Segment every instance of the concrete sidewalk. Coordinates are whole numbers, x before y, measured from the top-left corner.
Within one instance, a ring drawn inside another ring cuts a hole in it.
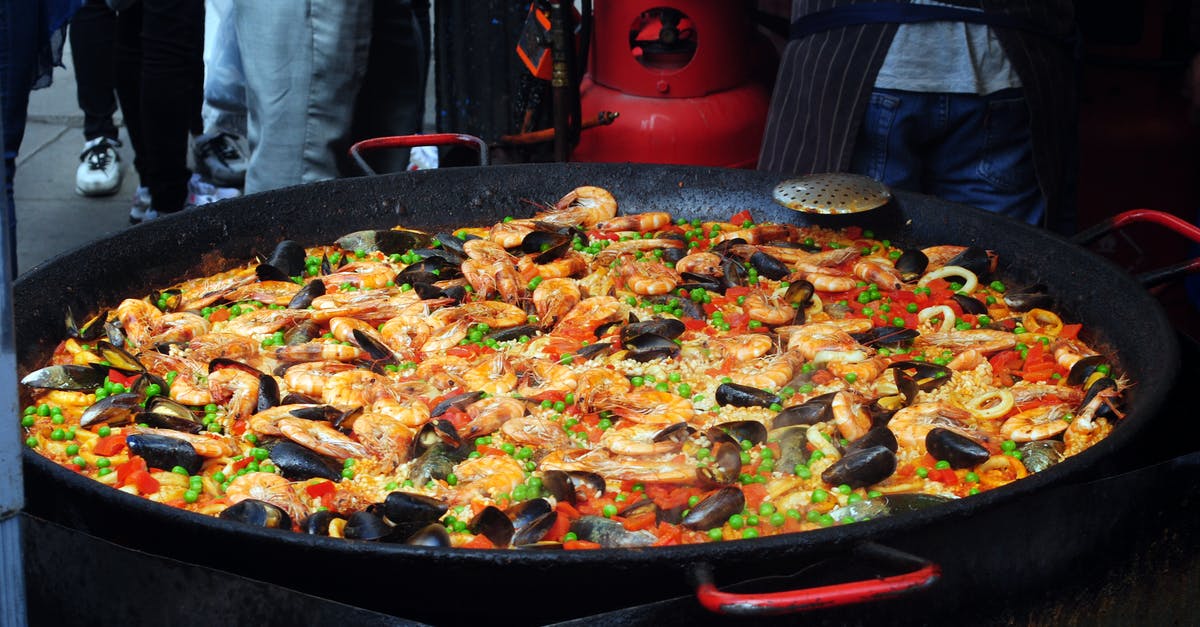
[[[129,227],[128,214],[133,194],[138,184],[132,165],[133,153],[123,129],[121,139],[125,144],[119,151],[125,174],[120,191],[111,197],[89,198],[77,195],[74,190],[74,178],[84,140],[82,131],[83,115],[77,103],[73,62],[68,48],[64,55],[65,68],[56,68],[52,86],[31,93],[26,132],[18,157],[14,183],[14,198],[17,216],[18,273],[23,273],[60,254]]]

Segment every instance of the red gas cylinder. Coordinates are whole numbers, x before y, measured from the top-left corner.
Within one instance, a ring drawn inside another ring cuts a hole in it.
[[[770,97],[769,87],[755,79],[763,73],[751,65],[761,58],[759,47],[763,45],[749,19],[745,3],[731,0],[608,0],[597,2],[594,11],[594,36],[588,72],[581,86],[582,119],[594,119],[601,110],[620,114],[612,124],[583,130],[571,160],[598,162],[643,162],[751,168],[756,165]]]

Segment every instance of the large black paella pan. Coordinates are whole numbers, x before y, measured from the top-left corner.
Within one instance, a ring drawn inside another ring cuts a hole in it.
[[[514,599],[528,599],[528,621],[577,616],[688,592],[692,574],[700,564],[714,571],[718,582],[791,572],[816,559],[850,552],[868,540],[898,545],[941,564],[943,576],[932,591],[950,599],[985,585],[997,573],[1019,568],[1005,550],[1021,546],[1020,532],[986,550],[943,542],[969,525],[985,530],[989,513],[1031,494],[1099,474],[1156,414],[1171,386],[1178,358],[1174,335],[1157,303],[1133,280],[1107,262],[1048,233],[968,207],[900,192],[872,228],[901,244],[949,243],[981,246],[999,252],[1002,276],[1022,284],[1045,283],[1057,297],[1057,308],[1092,329],[1096,341],[1117,351],[1119,370],[1137,384],[1127,392],[1127,415],[1111,436],[1080,455],[1022,481],[974,497],[909,514],[811,532],[744,541],[648,549],[581,551],[472,551],[349,542],[251,528],[154,504],[92,482],[28,452],[25,456],[29,512],[124,545],[289,586],[356,605],[436,622],[452,617],[487,616]],[[721,219],[747,208],[760,220],[794,223],[808,218],[773,204],[772,191],[780,177],[756,172],[664,166],[554,164],[447,170],[331,182],[254,195],[131,229],[60,257],[24,275],[15,285],[16,321],[21,375],[41,365],[61,337],[66,303],[93,310],[113,306],[124,298],[269,252],[279,240],[292,239],[304,244],[330,241],[352,230],[402,225],[431,231],[472,224],[487,224],[556,199],[580,184],[609,188],[626,211],[669,211],[682,218]]]

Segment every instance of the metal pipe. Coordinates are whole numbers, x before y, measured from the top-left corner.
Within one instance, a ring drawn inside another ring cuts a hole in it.
[[[571,4],[560,1],[551,2],[549,14],[551,24],[550,33],[552,60],[552,76],[551,80],[553,101],[554,137],[554,150],[555,160],[559,162],[569,161],[572,144],[571,134],[574,109],[571,98],[572,80],[570,19],[569,14]]]

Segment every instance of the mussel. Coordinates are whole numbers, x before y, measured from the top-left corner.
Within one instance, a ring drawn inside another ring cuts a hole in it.
[[[761,251],[757,251],[749,257],[749,262],[753,268],[755,268],[758,274],[772,280],[780,280],[790,274],[791,270],[785,263],[774,257]]]
[[[103,386],[104,380],[107,375],[107,368],[94,368],[88,365],[65,364],[45,367],[30,373],[20,380],[22,384],[30,387],[47,389],[91,392]]]
[[[731,515],[741,512],[745,507],[745,498],[740,488],[730,486],[719,489],[695,505],[682,521],[683,526],[695,530],[705,530],[721,526]]]
[[[1025,287],[1008,287],[1003,296],[1004,302],[1013,310],[1023,312],[1036,308],[1052,308],[1053,300],[1048,292],[1048,288],[1042,284],[1036,284]]]
[[[624,343],[627,353],[627,358],[640,362],[644,362],[662,358],[672,358],[680,353],[680,346],[673,340],[655,334],[647,333],[635,337]]]
[[[303,246],[293,240],[282,240],[275,247],[266,263],[282,272],[286,280],[290,280],[290,277],[302,275],[305,269],[306,250]]]
[[[449,505],[443,501],[424,495],[399,491],[393,491],[386,496],[383,506],[383,510],[388,520],[394,524],[409,522],[427,523],[436,521],[448,511]]]
[[[903,374],[910,377],[920,391],[929,391],[937,388],[950,380],[953,371],[946,366],[928,362],[906,361],[898,361],[889,365],[887,369],[895,369],[897,375]]]
[[[898,451],[899,444],[894,433],[889,429],[878,426],[871,429],[863,436],[849,443],[844,450],[844,454],[849,454],[856,451],[876,446],[882,446],[890,450],[894,453]]]
[[[1064,443],[1057,440],[1039,440],[1024,443],[1017,449],[1022,453],[1021,461],[1028,471],[1032,473],[1040,472],[1057,464],[1063,459]]]
[[[740,446],[730,439],[712,442],[711,464],[703,466],[697,469],[697,478],[706,485],[721,486],[730,485],[740,477],[742,465]]]
[[[850,334],[856,341],[865,346],[891,346],[903,344],[910,342],[917,338],[919,334],[916,330],[902,327],[885,326],[873,327],[868,331]]]
[[[77,324],[72,308],[68,306],[65,311],[64,317],[68,336],[83,342],[89,342],[100,338],[105,332],[105,326],[108,316],[108,311],[102,311],[94,317],[88,320],[82,325]]]
[[[956,266],[964,268],[975,274],[978,278],[983,278],[995,269],[996,255],[978,246],[969,246],[946,262],[945,266]]]
[[[313,478],[320,478],[335,482],[340,482],[342,478],[341,467],[317,453],[305,447],[288,440],[281,440],[267,446],[272,462],[284,477],[293,481],[301,481]]]
[[[135,422],[147,424],[152,427],[168,429],[190,433],[200,433],[204,428],[202,422],[198,420],[193,412],[185,406],[168,398],[160,396],[154,396],[146,402],[145,410],[136,414]]]
[[[150,468],[170,470],[177,466],[185,469],[189,475],[194,475],[200,470],[203,460],[191,443],[182,439],[162,435],[145,433],[139,433],[126,436],[126,443],[132,454],[142,457]]]
[[[560,501],[575,503],[579,500],[589,500],[601,497],[605,494],[606,484],[604,478],[597,474],[585,471],[569,471],[549,470],[544,472],[542,477],[543,489]]]
[[[264,528],[291,530],[291,520],[288,514],[282,509],[270,503],[254,499],[245,499],[225,509],[219,514],[219,518]]]
[[[352,514],[348,517],[342,531],[344,538],[371,541],[388,541],[396,539],[396,529],[380,516],[368,511],[360,511]]]
[[[372,252],[378,251],[388,254],[404,253],[411,249],[428,247],[432,241],[429,234],[414,230],[393,229],[391,230],[367,230],[352,232],[341,237],[335,243],[344,250]]]
[[[498,342],[518,340],[522,337],[531,338],[536,336],[538,332],[538,328],[531,325],[521,325],[517,326],[492,330],[483,337],[497,341]]]
[[[141,395],[134,393],[122,393],[103,398],[85,409],[80,418],[80,426],[86,428],[102,423],[112,425],[131,424],[141,408]]]
[[[554,231],[535,230],[524,236],[520,247],[523,252],[535,255],[534,260],[535,264],[545,264],[561,257],[571,249],[572,236]]]
[[[956,469],[973,467],[987,460],[991,456],[987,449],[970,438],[955,431],[940,427],[936,427],[926,434],[925,444],[928,451],[935,459],[948,461],[951,467]]]
[[[439,547],[447,547],[451,546],[451,540],[448,532],[442,524],[436,523],[431,523],[409,536],[403,543],[416,546]]]
[[[330,525],[336,520],[345,520],[345,518],[329,510],[319,510],[304,518],[300,523],[301,532],[310,535],[329,536]]]
[[[784,409],[775,416],[772,421],[772,429],[780,428],[795,425],[809,425],[832,420],[832,402],[836,393],[830,392],[812,398],[799,405],[794,405]]]
[[[916,282],[924,273],[928,265],[929,259],[920,249],[906,249],[896,260],[895,267],[900,274],[902,280],[907,283]]]
[[[763,423],[752,420],[743,420],[720,423],[709,429],[711,435],[713,428],[729,434],[735,442],[739,444],[749,441],[753,446],[767,441],[768,433],[767,427]]]
[[[853,451],[845,455],[822,473],[821,479],[831,485],[836,486],[845,484],[854,488],[872,485],[889,477],[895,472],[897,465],[896,454],[885,446],[877,445]]]
[[[732,383],[722,383],[717,389],[715,393],[716,402],[720,405],[731,405],[737,407],[769,407],[774,404],[782,402],[779,396],[750,386]]]
[[[627,324],[621,328],[620,336],[623,343],[627,343],[636,338],[645,335],[656,335],[669,340],[673,340],[683,333],[686,328],[683,322],[673,318],[663,318],[659,317],[644,321]]]
[[[541,540],[555,523],[558,515],[549,502],[541,498],[535,498],[518,504],[508,509],[506,513],[512,521],[514,531],[511,541],[512,545],[518,547],[535,544]]]
[[[964,313],[974,315],[985,315],[988,311],[986,304],[978,299],[968,295],[956,293],[950,297],[960,306]]]
[[[647,530],[629,531],[619,522],[610,519],[597,516],[583,516],[571,523],[570,529],[579,539],[594,542],[606,548],[623,548],[649,546],[658,540],[656,534]]]
[[[431,417],[436,418],[444,414],[451,408],[463,409],[467,406],[483,398],[486,393],[479,391],[475,391],[455,395],[444,399],[436,405],[431,411]]]
[[[288,309],[306,309],[311,305],[314,299],[325,294],[326,290],[323,282],[319,279],[313,279],[306,284],[292,297],[287,306]]]
[[[471,533],[486,536],[496,547],[506,547],[511,544],[515,531],[512,520],[503,512],[495,506],[489,505],[482,510],[468,523],[467,528]]]
[[[1081,358],[1072,365],[1068,374],[1067,381],[1068,385],[1078,385],[1085,382],[1100,366],[1107,363],[1104,356],[1097,354],[1086,356]]]

